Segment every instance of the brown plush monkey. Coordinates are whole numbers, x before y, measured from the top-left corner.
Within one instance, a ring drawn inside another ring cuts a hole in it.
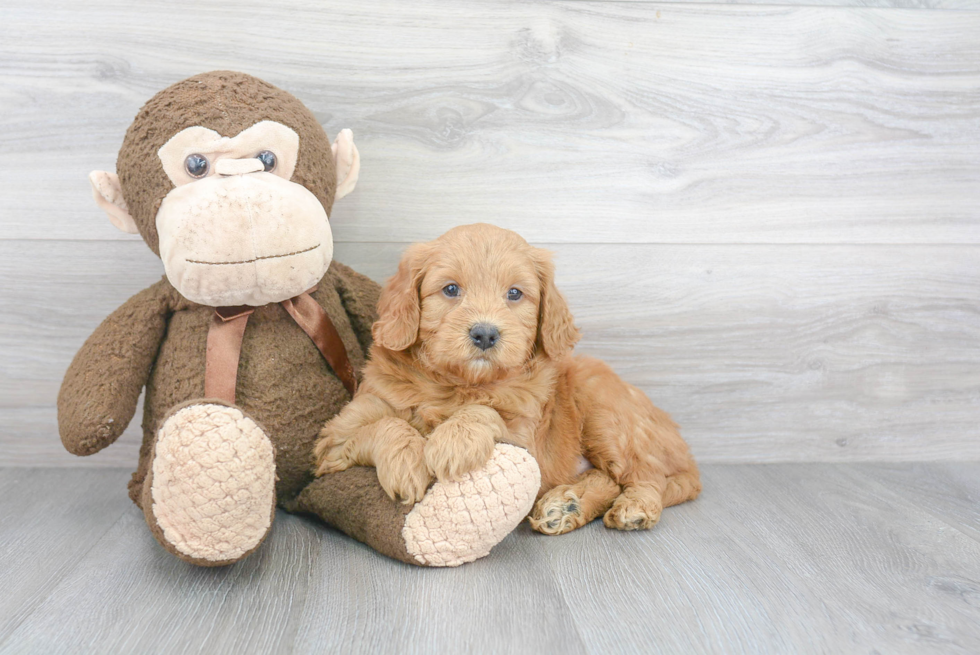
[[[359,174],[359,157],[348,129],[332,145],[311,112],[293,96],[252,76],[232,72],[214,72],[191,77],[160,92],[142,108],[127,133],[117,161],[117,174],[99,171],[90,174],[95,199],[119,229],[138,234],[163,261],[166,277],[128,300],[99,326],[75,357],[66,374],[58,400],[59,429],[66,449],[78,455],[90,455],[113,443],[132,419],[140,392],[145,387],[144,440],[129,491],[160,544],[183,560],[206,566],[234,563],[257,548],[270,530],[276,506],[315,515],[391,557],[419,565],[456,565],[487,554],[529,512],[540,482],[537,466],[524,450],[501,445],[486,467],[452,483],[437,483],[415,507],[403,506],[384,495],[373,469],[359,468],[314,479],[312,448],[320,428],[349,401],[369,347],[379,289],[373,281],[332,260],[333,245],[328,217],[334,202],[352,190]]]

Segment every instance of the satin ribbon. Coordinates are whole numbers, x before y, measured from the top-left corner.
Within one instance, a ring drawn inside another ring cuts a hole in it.
[[[216,307],[207,336],[205,379],[205,397],[222,399],[234,405],[241,348],[248,318],[254,311],[253,306]],[[310,295],[315,288],[280,303],[299,326],[310,338],[353,398],[357,386],[356,377],[343,343],[327,313]]]
[[[307,292],[280,303],[312,340],[324,358],[344,385],[351,397],[355,395],[357,384],[355,374],[342,341],[327,313]]]

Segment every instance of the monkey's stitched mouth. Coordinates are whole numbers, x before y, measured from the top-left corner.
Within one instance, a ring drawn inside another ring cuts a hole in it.
[[[234,265],[251,263],[262,260],[282,258],[305,253],[320,248],[320,243],[305,249],[278,255],[268,255],[246,260],[226,262],[212,262],[188,259],[184,261],[188,263],[207,265]]]

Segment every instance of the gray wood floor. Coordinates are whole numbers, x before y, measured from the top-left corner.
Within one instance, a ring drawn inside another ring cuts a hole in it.
[[[522,526],[484,560],[452,570],[416,569],[387,559],[319,524],[280,512],[268,542],[247,561],[226,569],[198,569],[173,558],[156,545],[125,493],[126,470],[0,468],[0,653],[321,653],[338,652],[651,653],[980,653],[980,463],[926,464],[790,464],[705,466],[705,493],[698,501],[666,511],[660,526],[648,533],[621,534],[605,530],[599,521],[566,537],[544,538]]]

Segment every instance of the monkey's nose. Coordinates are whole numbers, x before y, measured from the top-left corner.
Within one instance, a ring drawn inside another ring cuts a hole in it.
[[[473,326],[469,333],[470,338],[477,347],[485,351],[493,347],[499,338],[499,332],[496,326],[482,323]]]
[[[218,175],[227,176],[240,175],[264,171],[264,164],[258,158],[234,159],[222,158],[217,160],[214,165],[214,170]]]

